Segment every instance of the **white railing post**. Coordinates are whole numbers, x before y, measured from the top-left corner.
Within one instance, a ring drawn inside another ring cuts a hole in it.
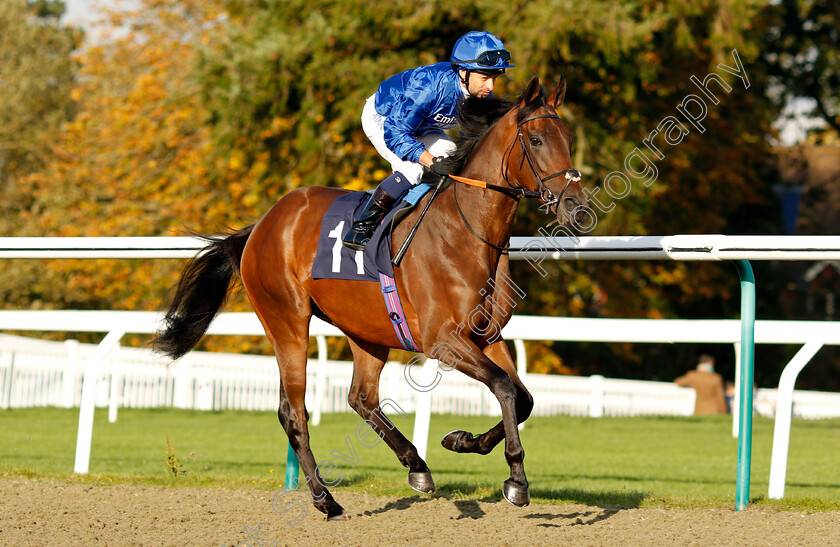
[[[425,459],[427,451],[430,422],[432,392],[435,390],[431,387],[426,391],[418,391],[415,413],[415,421],[412,441],[416,448],[421,458]],[[435,381],[437,373],[438,361],[434,359],[427,359],[422,366],[420,374],[421,379],[420,381],[422,386],[436,386]]]
[[[77,440],[74,472],[84,474],[89,471],[90,456],[94,415],[97,377],[100,369],[100,365],[114,345],[119,343],[119,341],[125,333],[125,329],[116,329],[109,332],[97,347],[86,363],[84,371]]]
[[[600,375],[593,375],[590,377],[591,389],[591,395],[589,412],[589,416],[595,418],[599,418],[603,416],[604,410],[604,376]]]
[[[320,425],[322,408],[325,389],[327,357],[327,349],[326,336],[322,335],[317,335],[316,340],[318,351],[318,355],[316,369],[314,407],[312,422],[313,426]]]
[[[193,407],[190,403],[190,388],[192,385],[194,377],[192,373],[192,369],[190,355],[188,354],[178,361],[170,365],[173,378],[173,407],[185,409]]]
[[[517,338],[513,340],[516,356],[516,360],[517,372],[521,379],[524,379],[527,372],[527,355],[525,345],[523,339]]]
[[[195,377],[196,379],[197,392],[193,404],[193,408],[197,410],[214,410],[214,392],[212,379],[205,367],[199,367],[196,371]]]
[[[517,373],[524,383],[527,372],[527,356],[524,342],[520,337],[513,340],[516,356]],[[518,424],[518,428],[521,432],[525,427],[525,422]]]
[[[62,386],[62,396],[61,405],[65,408],[72,408],[75,402],[77,358],[80,344],[78,340],[72,339],[68,339],[64,341],[67,352],[67,358],[63,373]]]
[[[777,404],[776,409],[768,495],[769,499],[781,499],[784,495],[786,471],[792,412],[792,396],[795,382],[799,374],[804,367],[822,346],[822,342],[813,341],[805,344],[785,367],[781,375],[777,395]]]
[[[15,353],[11,351],[8,355],[9,365],[3,373],[5,381],[3,383],[3,389],[1,394],[0,392],[0,409],[7,409],[11,407],[12,392],[12,388],[14,369]],[[1,358],[3,354],[0,354]]]
[[[122,377],[119,352],[120,346],[118,341],[111,352],[110,360],[111,366],[109,397],[109,408],[108,419],[109,423],[115,423],[117,420],[117,415],[118,407],[121,401],[121,392],[120,385]]]

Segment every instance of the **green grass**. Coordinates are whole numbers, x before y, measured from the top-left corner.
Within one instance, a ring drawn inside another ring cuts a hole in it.
[[[107,410],[96,410],[90,475],[72,474],[78,418],[78,409],[36,408],[1,411],[0,478],[31,477],[41,480],[98,484],[168,485],[173,487],[250,488],[278,490],[284,481],[286,438],[273,412],[204,412],[169,409],[122,409],[117,424],[107,423]],[[734,505],[738,439],[732,438],[730,417],[689,417],[592,418],[560,416],[529,419],[522,435],[533,502],[538,503],[575,503],[637,507],[730,507]],[[840,420],[793,421],[785,500],[766,500],[774,422],[757,417],[754,422],[750,503],[776,508],[811,511],[840,510],[840,467],[835,462],[840,449]],[[325,415],[320,426],[310,428],[313,448],[317,461],[332,460],[344,477],[336,492],[346,489],[381,495],[415,495],[406,484],[406,471],[383,442],[373,447],[364,447],[354,435],[361,418],[354,414]],[[440,494],[451,499],[500,499],[500,487],[509,474],[501,446],[488,456],[455,454],[442,449],[438,440],[453,428],[482,433],[497,422],[497,418],[433,415],[428,460]],[[168,466],[167,434],[171,452],[185,472],[173,477]],[[413,414],[393,421],[410,439],[413,428]],[[348,454],[348,437],[359,461],[355,464],[340,459],[337,454]]]

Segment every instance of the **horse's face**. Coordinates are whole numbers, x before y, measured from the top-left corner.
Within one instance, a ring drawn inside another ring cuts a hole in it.
[[[507,153],[506,162],[507,178],[509,182],[517,181],[521,187],[540,192],[542,201],[548,212],[555,214],[560,224],[580,227],[585,220],[588,201],[581,184],[580,174],[574,169],[571,155],[572,135],[555,111],[562,104],[566,89],[566,81],[562,78],[556,89],[546,99],[539,84],[539,80],[535,77],[530,83],[519,105],[510,112],[516,117],[512,120],[516,127],[516,136]]]

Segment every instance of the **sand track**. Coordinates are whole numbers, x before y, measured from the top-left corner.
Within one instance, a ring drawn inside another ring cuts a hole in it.
[[[805,514],[768,510],[752,506],[739,513],[731,509],[644,509],[571,505],[532,505],[520,510],[504,502],[486,502],[430,497],[384,498],[335,490],[334,495],[353,517],[345,523],[328,523],[311,506],[298,525],[291,527],[285,523],[299,514],[295,511],[279,514],[271,509],[272,492],[253,490],[224,490],[121,486],[107,487],[48,483],[31,480],[0,480],[0,545],[86,545],[153,546],[288,545],[467,545],[571,544],[576,545],[840,545],[840,512]]]

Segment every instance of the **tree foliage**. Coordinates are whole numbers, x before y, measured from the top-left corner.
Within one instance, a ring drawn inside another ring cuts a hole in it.
[[[0,90],[0,148],[19,153],[32,151],[39,132],[57,128],[58,123],[68,118],[71,111],[67,96],[74,77],[74,65],[71,55],[81,37],[78,30],[58,26],[58,20],[63,10],[63,2],[42,2],[43,6],[31,5],[24,0],[0,0]]]
[[[782,105],[795,98],[800,97],[811,99],[814,105],[812,114],[824,120],[836,136],[840,135],[840,100],[837,91],[840,86],[840,6],[835,0],[782,0],[775,6],[770,7],[765,11],[768,21],[766,58],[772,80],[776,84],[772,95]]]
[[[17,235],[27,230],[27,220],[33,201],[21,180],[31,173],[41,171],[49,162],[49,154],[45,153],[45,145],[75,113],[75,106],[70,94],[77,72],[77,63],[72,56],[84,36],[80,29],[59,26],[59,19],[64,10],[64,2],[50,1],[0,0],[0,196],[0,234]],[[46,273],[35,263],[22,261],[8,261],[3,264],[4,287],[0,292],[7,307],[29,307],[40,300],[30,296],[39,288],[32,288],[51,282],[61,284],[61,278],[54,272]]]
[[[16,210],[26,205],[12,181],[18,176],[39,165],[39,142],[42,136],[56,131],[61,123],[70,118],[74,109],[68,93],[74,80],[76,66],[71,55],[83,36],[78,29],[59,27],[58,20],[64,9],[62,2],[45,1],[29,3],[24,0],[0,0],[0,185],[4,198],[0,206],[0,224],[6,232],[6,225]]]
[[[212,31],[213,12],[181,2],[168,4],[159,2],[148,4],[137,14],[119,12],[112,15],[112,26],[129,30],[100,45],[89,45],[79,57],[80,69],[78,80],[69,92],[78,113],[55,133],[44,136],[41,143],[47,160],[44,167],[17,181],[17,190],[32,202],[19,212],[13,235],[36,236],[165,235],[171,225],[196,222],[206,214],[226,221],[217,203],[229,198],[218,194],[218,179],[227,175],[227,167],[218,168],[213,162],[205,115],[191,77],[193,41]],[[62,261],[47,264],[47,272],[34,279],[14,279],[5,289],[6,301],[24,305],[27,300],[60,307],[136,309],[152,307],[157,300],[151,293],[169,285],[161,279],[150,287],[136,282],[156,278],[156,265],[121,261]]]
[[[605,180],[611,172],[626,171],[625,160],[638,147],[656,166],[658,177],[648,187],[630,176],[633,187],[623,199],[602,199],[611,212],[598,211],[598,224],[592,235],[662,235],[676,233],[772,233],[779,229],[770,188],[774,181],[766,166],[770,150],[766,139],[777,110],[762,93],[763,69],[758,62],[760,10],[758,2],[584,2],[528,2],[531,23],[518,26],[516,51],[528,62],[527,70],[547,78],[564,74],[570,82],[565,108],[575,130],[578,168],[584,171],[587,186],[601,189],[599,196],[605,198]],[[517,264],[518,278],[527,279],[529,298],[525,303],[528,313],[594,316],[713,318],[737,315],[737,280],[730,268],[705,263],[615,262],[555,262],[546,277],[535,276],[527,265]],[[629,344],[586,347],[556,344],[555,348],[580,371],[610,373],[626,377],[669,379],[693,365],[695,348],[684,346],[663,355],[662,348]],[[718,93],[719,105],[708,100],[703,134],[686,121],[675,109],[690,93],[704,97],[691,80],[716,71],[727,79],[732,91]],[[690,133],[677,145],[660,147],[663,158],[659,159],[642,143],[667,115],[677,118]],[[752,83],[749,88],[716,67],[722,63],[731,67],[735,49]],[[542,15],[541,32],[527,32]],[[529,213],[524,222],[546,223]]]

